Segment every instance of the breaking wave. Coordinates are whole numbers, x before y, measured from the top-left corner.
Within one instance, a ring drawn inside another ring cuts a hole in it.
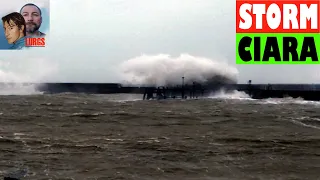
[[[50,62],[44,59],[25,59],[23,60],[13,60],[9,62],[0,61],[0,95],[21,95],[42,94],[37,89],[37,85],[34,83],[39,83],[47,78],[46,77],[57,70],[57,67]]]
[[[148,55],[144,55],[134,58],[128,60],[124,62],[120,66],[122,74],[123,84],[132,85],[164,86],[172,86],[181,85],[182,81],[182,77],[184,77],[184,84],[190,84],[194,82],[201,83],[201,84],[206,83],[216,82],[223,83],[236,83],[237,81],[238,70],[224,62],[206,58],[202,57],[198,57],[192,56],[188,54],[182,54],[178,57],[172,57],[166,54],[153,55],[155,56]]]
[[[240,99],[249,100],[253,100],[249,95],[244,92],[235,90],[231,91],[226,91],[223,89],[221,89],[221,90],[214,93],[211,93],[208,98],[217,99]]]

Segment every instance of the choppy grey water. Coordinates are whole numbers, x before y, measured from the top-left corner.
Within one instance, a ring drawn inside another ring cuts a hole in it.
[[[307,102],[289,99],[279,100],[220,99],[179,100],[151,101],[127,100],[133,98],[141,98],[141,96],[128,98],[128,95],[101,95],[62,94],[56,95],[0,96],[0,176],[10,173],[14,175],[23,175],[24,170],[26,177],[20,179],[135,179],[139,180],[150,179],[186,180],[191,179],[232,179],[236,180],[245,179],[320,179],[320,103]]]

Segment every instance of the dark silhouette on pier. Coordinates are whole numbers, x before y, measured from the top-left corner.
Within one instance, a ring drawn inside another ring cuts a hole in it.
[[[302,98],[306,100],[320,100],[320,84],[253,84],[250,79],[247,84],[239,84],[220,81],[208,83],[200,83],[194,82],[185,83],[185,77],[182,77],[182,81],[181,85],[169,86],[144,86],[140,87],[136,86],[127,86],[117,83],[42,83],[36,84],[37,90],[48,94],[61,93],[65,93],[69,92],[74,93],[103,94],[126,93],[137,94],[141,94],[143,99],[147,100],[150,99],[174,99],[179,98],[183,99],[190,98],[197,98],[211,95],[222,90],[226,93],[234,91],[242,91],[249,95],[253,99],[276,98],[283,98],[287,97],[298,98]],[[8,83],[1,83],[0,88],[1,92],[1,86],[5,85],[8,86]],[[29,85],[33,83],[25,83]]]

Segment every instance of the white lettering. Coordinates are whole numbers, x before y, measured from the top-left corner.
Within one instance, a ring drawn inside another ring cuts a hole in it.
[[[262,19],[262,15],[265,14],[266,10],[265,8],[265,4],[254,4],[253,7],[253,14],[257,15],[256,16],[256,29],[262,29],[262,25],[263,21]]]
[[[297,18],[298,10],[295,4],[284,4],[283,9],[283,29],[290,29],[290,22],[291,20],[292,28],[293,29],[299,29],[299,26]]]
[[[247,12],[248,9],[250,13],[251,11],[252,5],[250,4],[245,3],[240,6],[240,10],[239,13],[240,17],[245,21],[243,22],[240,20],[239,28],[244,29],[249,29],[252,25],[252,18],[250,14],[248,13]]]
[[[305,4],[301,4],[300,7],[300,29],[306,29],[307,27],[307,20],[311,21],[311,29],[317,29],[318,27],[318,22],[317,7],[318,9],[317,4],[311,4],[310,8]]]
[[[277,29],[279,26],[281,22],[281,11],[277,4],[274,4],[274,3],[270,5],[267,11],[267,20],[268,24],[271,29]],[[275,15],[275,17],[272,16]]]
[[[283,15],[280,8],[276,3],[270,5],[267,9],[265,4],[256,4],[250,5],[252,4],[245,3],[240,6],[239,13],[240,17],[239,28],[244,29],[250,29],[253,23],[252,17],[250,13],[255,14],[256,25],[255,29],[263,29],[263,15],[266,14],[266,18],[268,26],[272,29],[277,29],[280,25],[283,19],[283,29],[307,29],[308,22],[312,23],[311,24],[311,29],[318,29],[319,24],[318,23],[318,4],[311,4],[309,8],[307,4],[300,4],[300,12],[298,12],[298,8],[295,4],[283,4]],[[298,13],[300,14],[300,22],[298,22]]]

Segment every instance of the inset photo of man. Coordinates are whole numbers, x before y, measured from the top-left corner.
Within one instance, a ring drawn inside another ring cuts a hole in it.
[[[0,50],[16,50],[29,49],[35,47],[46,47],[46,38],[49,34],[49,17],[50,13],[49,8],[49,0],[41,0],[29,2],[28,0],[14,0],[0,3],[0,15],[1,19],[0,24]]]

